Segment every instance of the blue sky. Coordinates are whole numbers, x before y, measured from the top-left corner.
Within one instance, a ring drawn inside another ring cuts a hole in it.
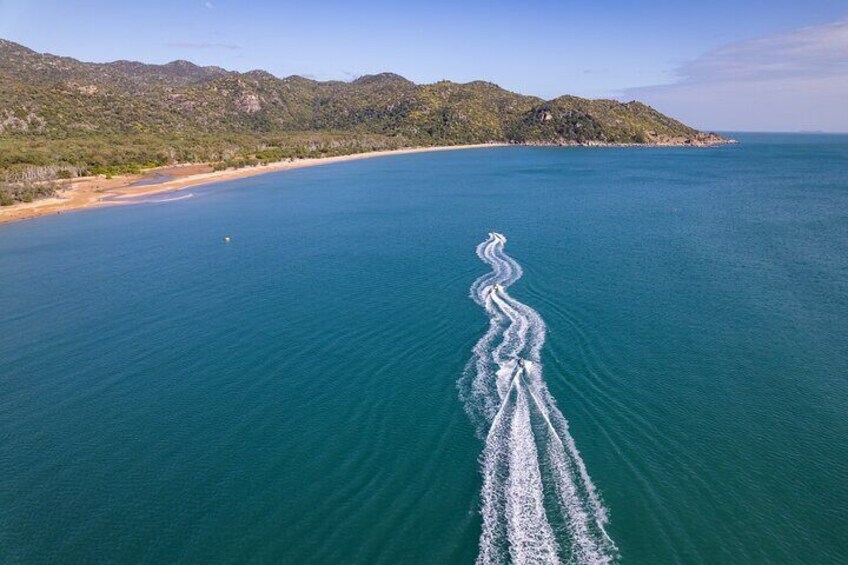
[[[363,74],[392,70],[417,82],[488,80],[514,91],[551,98],[561,94],[641,100],[698,127],[719,130],[807,130],[848,131],[848,21],[848,0],[716,0],[709,2],[641,0],[486,2],[471,1],[323,2],[180,0],[143,2],[0,0],[0,36],[39,50],[90,61],[129,59],[160,64],[179,58],[243,71],[261,67],[280,77],[296,73],[314,78],[348,80]]]

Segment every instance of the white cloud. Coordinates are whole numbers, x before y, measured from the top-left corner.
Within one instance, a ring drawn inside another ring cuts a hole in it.
[[[807,130],[848,131],[848,45],[848,20],[824,25],[801,28],[788,32],[725,46],[705,54],[679,68],[677,83],[630,89],[625,92],[626,96],[640,99],[697,126],[723,130]]]

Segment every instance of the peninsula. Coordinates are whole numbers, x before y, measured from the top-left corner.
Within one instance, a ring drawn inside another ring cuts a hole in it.
[[[386,151],[487,144],[604,145],[664,145],[707,146],[729,142],[724,137],[696,130],[637,101],[591,100],[566,95],[549,101],[514,93],[488,82],[416,84],[393,73],[364,76],[350,82],[317,81],[298,76],[278,78],[264,71],[238,72],[177,61],[160,66],[128,61],[90,63],[34,51],[16,43],[0,39],[0,211],[0,221],[25,218],[62,209],[72,209],[104,201],[93,192],[121,189],[119,197],[133,192],[131,185],[149,171],[168,166],[180,178],[136,190],[171,190],[190,184],[223,176],[216,172],[253,168],[251,174],[314,163],[319,159]]]

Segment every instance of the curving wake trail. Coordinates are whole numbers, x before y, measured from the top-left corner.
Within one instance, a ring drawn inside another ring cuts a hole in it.
[[[477,563],[481,565],[508,563],[558,563],[601,564],[615,561],[616,547],[606,532],[607,514],[563,417],[543,380],[540,357],[545,338],[545,323],[536,311],[511,297],[506,289],[523,275],[520,265],[504,252],[505,236],[490,232],[488,239],[477,246],[477,255],[493,269],[475,281],[470,290],[471,298],[484,309],[489,317],[489,328],[476,345],[459,385],[461,398],[485,442],[482,458],[483,485],[481,495],[483,526]]]

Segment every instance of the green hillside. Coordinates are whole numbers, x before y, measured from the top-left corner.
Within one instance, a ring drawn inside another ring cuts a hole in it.
[[[279,79],[264,71],[241,73],[179,61],[160,66],[126,61],[98,64],[36,52],[12,42],[0,39],[0,171],[7,184],[97,173],[115,173],[180,162],[215,162],[219,167],[248,165],[287,158],[341,154],[409,146],[499,142],[561,144],[658,143],[683,144],[709,144],[723,141],[721,137],[696,131],[638,102],[623,103],[566,96],[549,101],[510,92],[493,84],[479,81],[463,84],[446,81],[420,86],[392,73],[365,76],[351,82],[316,81],[297,76]]]

